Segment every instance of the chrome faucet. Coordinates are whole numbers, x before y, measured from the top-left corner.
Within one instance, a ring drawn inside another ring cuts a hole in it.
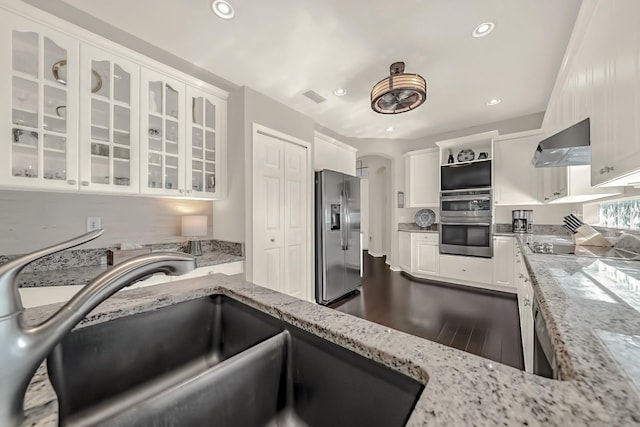
[[[0,266],[0,426],[19,426],[24,418],[24,399],[30,380],[44,359],[48,356],[55,345],[79,322],[99,304],[122,288],[154,273],[161,272],[170,275],[179,275],[192,271],[196,266],[195,257],[182,253],[153,253],[130,259],[101,274],[81,290],[52,316],[37,326],[29,327],[24,323],[22,302],[18,289],[16,278],[22,269],[32,262],[48,255],[86,243],[102,235],[103,230],[98,230],[26,255]]]

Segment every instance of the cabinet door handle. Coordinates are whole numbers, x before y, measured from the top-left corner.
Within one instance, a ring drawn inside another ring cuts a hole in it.
[[[600,169],[599,173],[602,174],[600,175],[608,173],[614,170],[614,167],[612,166],[606,166],[601,169]]]
[[[527,306],[531,305],[530,304],[530,299],[527,297],[525,297],[524,301],[524,305]]]
[[[89,181],[82,181],[81,184],[83,186],[89,186],[90,182],[89,184]]]
[[[181,188],[179,191],[180,194],[183,194],[184,192],[183,188],[182,190]]]
[[[270,241],[270,242],[274,243],[272,242],[275,242],[275,238],[271,238]]]
[[[558,192],[554,192],[553,194],[554,196],[558,196],[562,193]]]
[[[67,183],[70,185],[76,185],[77,183],[77,181],[75,180],[67,180]]]
[[[521,272],[519,275],[520,280],[521,279],[525,278],[524,277],[524,276]]]
[[[188,194],[192,194],[192,190],[187,190],[186,193]]]

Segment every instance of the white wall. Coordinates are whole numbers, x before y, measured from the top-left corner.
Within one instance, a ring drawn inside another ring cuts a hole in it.
[[[362,160],[368,165],[369,197],[368,209],[369,223],[369,242],[368,247],[369,253],[376,256],[389,255],[392,250],[392,238],[391,234],[392,222],[391,220],[395,206],[395,197],[391,198],[391,187],[390,183],[391,171],[391,160],[377,156],[360,157],[358,160]]]
[[[360,194],[361,196],[361,218],[362,250],[368,250],[369,248],[370,235],[369,231],[370,227],[369,210],[370,209],[369,204],[369,178],[361,178]]]
[[[350,146],[334,140],[329,137],[316,134],[313,147],[314,155],[314,169],[318,171],[326,169],[335,171],[350,175],[355,176],[356,172],[356,149]]]
[[[101,237],[81,247],[84,248],[96,248],[113,246],[123,242],[135,242],[143,244],[182,241],[186,240],[181,234],[181,215],[207,215],[209,228],[211,237],[212,211],[212,202],[202,201],[129,196],[98,195],[21,191],[0,191],[0,254],[21,254],[64,241],[86,232],[86,216],[100,216],[105,233]]]

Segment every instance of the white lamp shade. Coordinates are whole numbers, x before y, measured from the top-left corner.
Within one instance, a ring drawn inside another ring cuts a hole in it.
[[[182,236],[190,237],[207,236],[207,216],[201,215],[196,215],[192,216],[182,216]]]

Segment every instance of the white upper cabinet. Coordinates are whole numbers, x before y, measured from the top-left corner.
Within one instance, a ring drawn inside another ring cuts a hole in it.
[[[139,193],[139,188],[139,103],[139,66],[129,61],[87,44],[81,44],[80,82],[80,189],[90,191],[128,193]]]
[[[440,175],[439,149],[435,148],[409,152],[405,154],[406,189],[408,202],[406,207],[439,207]]]
[[[66,190],[78,190],[78,102],[78,41],[41,25],[0,10],[0,19],[3,23],[0,33],[0,51],[4,59],[0,81],[0,91],[4,99],[0,111],[0,134],[4,135],[4,143],[0,143],[0,185],[9,187]]]
[[[543,137],[542,133],[510,135],[494,140],[494,170],[495,174],[494,185],[494,204],[499,205],[528,205],[539,204],[538,191],[538,178],[539,170],[533,167],[531,160],[539,142]]]
[[[141,193],[172,196],[186,196],[185,185],[186,148],[185,117],[185,84],[156,71],[143,68],[141,72],[141,107],[140,112],[141,160],[140,175]]]
[[[187,194],[194,197],[211,198],[217,199],[226,197],[226,163],[223,159],[226,159],[226,125],[226,103],[214,96],[198,89],[187,86],[187,136],[186,164],[188,172],[186,176],[186,188]]]
[[[630,185],[640,181],[640,91],[640,27],[637,23],[640,18],[640,2],[636,0],[584,0],[565,58],[566,66],[562,68],[548,106],[543,126],[549,133],[561,130],[585,118],[590,117],[592,157],[590,173],[591,185]]]
[[[226,197],[226,133],[227,125],[226,92],[22,3],[16,1],[17,14],[0,8],[0,51],[5,59],[0,79],[0,91],[7,101],[0,108],[0,132],[8,138],[0,146],[0,187],[61,191],[79,191],[97,193],[132,194],[217,199]],[[51,28],[64,28],[64,34]]]

